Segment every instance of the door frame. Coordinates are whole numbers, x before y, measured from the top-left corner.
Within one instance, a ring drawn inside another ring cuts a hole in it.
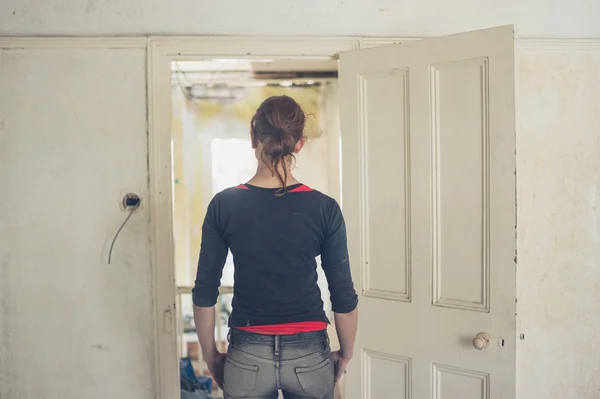
[[[174,268],[173,215],[171,147],[171,62],[181,60],[191,61],[210,58],[327,59],[335,59],[340,52],[416,39],[368,39],[356,37],[268,37],[152,36],[148,38],[147,67],[148,102],[148,149],[151,245],[151,254],[153,274],[156,350],[157,396],[161,399],[171,399],[180,394],[177,356],[176,295]]]

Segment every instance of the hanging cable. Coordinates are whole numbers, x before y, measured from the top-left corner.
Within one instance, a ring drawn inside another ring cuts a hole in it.
[[[139,199],[136,205],[131,205],[132,207],[129,213],[129,214],[119,228],[115,235],[113,239],[109,250],[108,263],[109,264],[111,264],[112,253],[115,242],[121,231],[133,214],[138,208],[139,206]]]

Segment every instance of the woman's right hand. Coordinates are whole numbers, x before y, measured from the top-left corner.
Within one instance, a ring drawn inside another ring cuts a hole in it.
[[[348,365],[351,359],[351,358],[344,357],[341,351],[336,351],[331,354],[335,367],[335,382],[338,383],[345,373]]]

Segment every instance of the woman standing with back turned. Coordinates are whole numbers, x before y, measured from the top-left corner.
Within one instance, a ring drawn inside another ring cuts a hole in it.
[[[195,323],[204,358],[212,375],[225,392],[225,399],[235,398],[276,399],[280,389],[286,399],[314,398],[333,399],[335,381],[340,379],[353,355],[353,347],[358,323],[357,298],[351,277],[344,220],[340,208],[335,200],[298,182],[291,173],[294,154],[301,151],[306,141],[304,134],[305,115],[300,106],[289,96],[269,97],[261,104],[251,122],[251,139],[259,164],[256,175],[247,183],[226,190],[216,195],[209,205],[203,226],[201,250],[193,295]],[[230,345],[227,355],[217,352],[214,336],[215,309],[222,272],[230,248],[235,261],[233,311],[230,318]],[[326,329],[329,322],[324,312],[318,283],[316,258],[319,254],[327,278],[341,351],[331,353]]]

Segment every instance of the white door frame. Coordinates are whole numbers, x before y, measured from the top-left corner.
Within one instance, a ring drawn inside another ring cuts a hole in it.
[[[264,58],[327,59],[336,58],[340,52],[390,43],[400,43],[403,39],[362,39],[358,37],[291,37],[287,38],[275,37],[148,37],[148,65],[149,171],[149,184],[153,274],[156,346],[157,393],[159,399],[173,399],[180,396],[177,353],[176,302],[176,289],[174,281],[174,252],[172,214],[173,205],[172,190],[171,139],[171,62],[179,60],[191,61],[212,58]]]

